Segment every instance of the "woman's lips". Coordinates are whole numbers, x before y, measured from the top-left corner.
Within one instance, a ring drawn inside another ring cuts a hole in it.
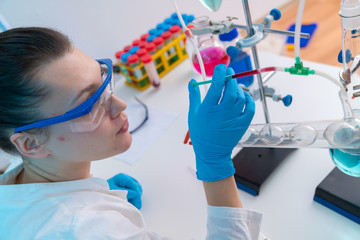
[[[129,128],[129,124],[127,118],[122,127],[118,132],[118,134],[127,132]]]

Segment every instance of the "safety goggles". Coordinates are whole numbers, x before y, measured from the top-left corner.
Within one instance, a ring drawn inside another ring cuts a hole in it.
[[[104,116],[109,112],[111,104],[111,96],[115,88],[114,84],[112,67],[112,63],[111,59],[97,59],[101,67],[101,78],[103,82],[101,86],[97,89],[95,93],[88,98],[88,99],[78,106],[62,115],[42,120],[26,125],[17,128],[13,131],[15,133],[31,129],[44,127],[64,122],[69,122],[72,132],[90,132],[95,130],[104,120]]]

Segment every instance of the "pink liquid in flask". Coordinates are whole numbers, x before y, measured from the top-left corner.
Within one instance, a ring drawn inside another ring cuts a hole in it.
[[[200,54],[204,64],[205,72],[207,77],[211,77],[213,75],[214,67],[219,64],[224,64],[228,66],[230,62],[230,58],[226,53],[224,49],[220,47],[210,47],[200,51]],[[192,61],[195,68],[200,74],[202,72],[201,71],[198,59],[196,55],[194,55]]]

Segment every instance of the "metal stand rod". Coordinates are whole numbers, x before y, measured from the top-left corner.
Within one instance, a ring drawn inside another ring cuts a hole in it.
[[[270,123],[269,115],[267,106],[263,87],[263,83],[261,74],[257,74],[257,77],[259,88],[260,97],[262,104],[264,112],[265,118],[266,123]],[[252,30],[252,26],[253,26],[250,13],[248,2],[247,0],[243,0],[243,5],[247,27],[247,34],[250,36],[254,34]],[[251,47],[251,48],[254,64],[256,69],[260,69],[257,52],[256,45],[255,45]]]

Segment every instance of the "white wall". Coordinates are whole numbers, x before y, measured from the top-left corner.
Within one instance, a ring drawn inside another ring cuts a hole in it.
[[[172,0],[62,0],[0,0],[0,12],[12,27],[27,26],[45,26],[55,28],[69,36],[73,44],[94,58],[99,58],[110,57],[114,59],[114,53],[130,43],[141,35],[161,22],[175,12]],[[177,3],[182,13],[195,15],[195,17],[207,15],[213,20],[219,20],[226,19],[226,16],[234,16],[239,18],[238,23],[245,25],[242,2],[242,0],[224,0],[219,11],[212,13],[202,6],[198,0],[177,0]],[[272,8],[277,8],[293,0],[249,0],[249,4],[253,21],[262,17],[269,13]]]

